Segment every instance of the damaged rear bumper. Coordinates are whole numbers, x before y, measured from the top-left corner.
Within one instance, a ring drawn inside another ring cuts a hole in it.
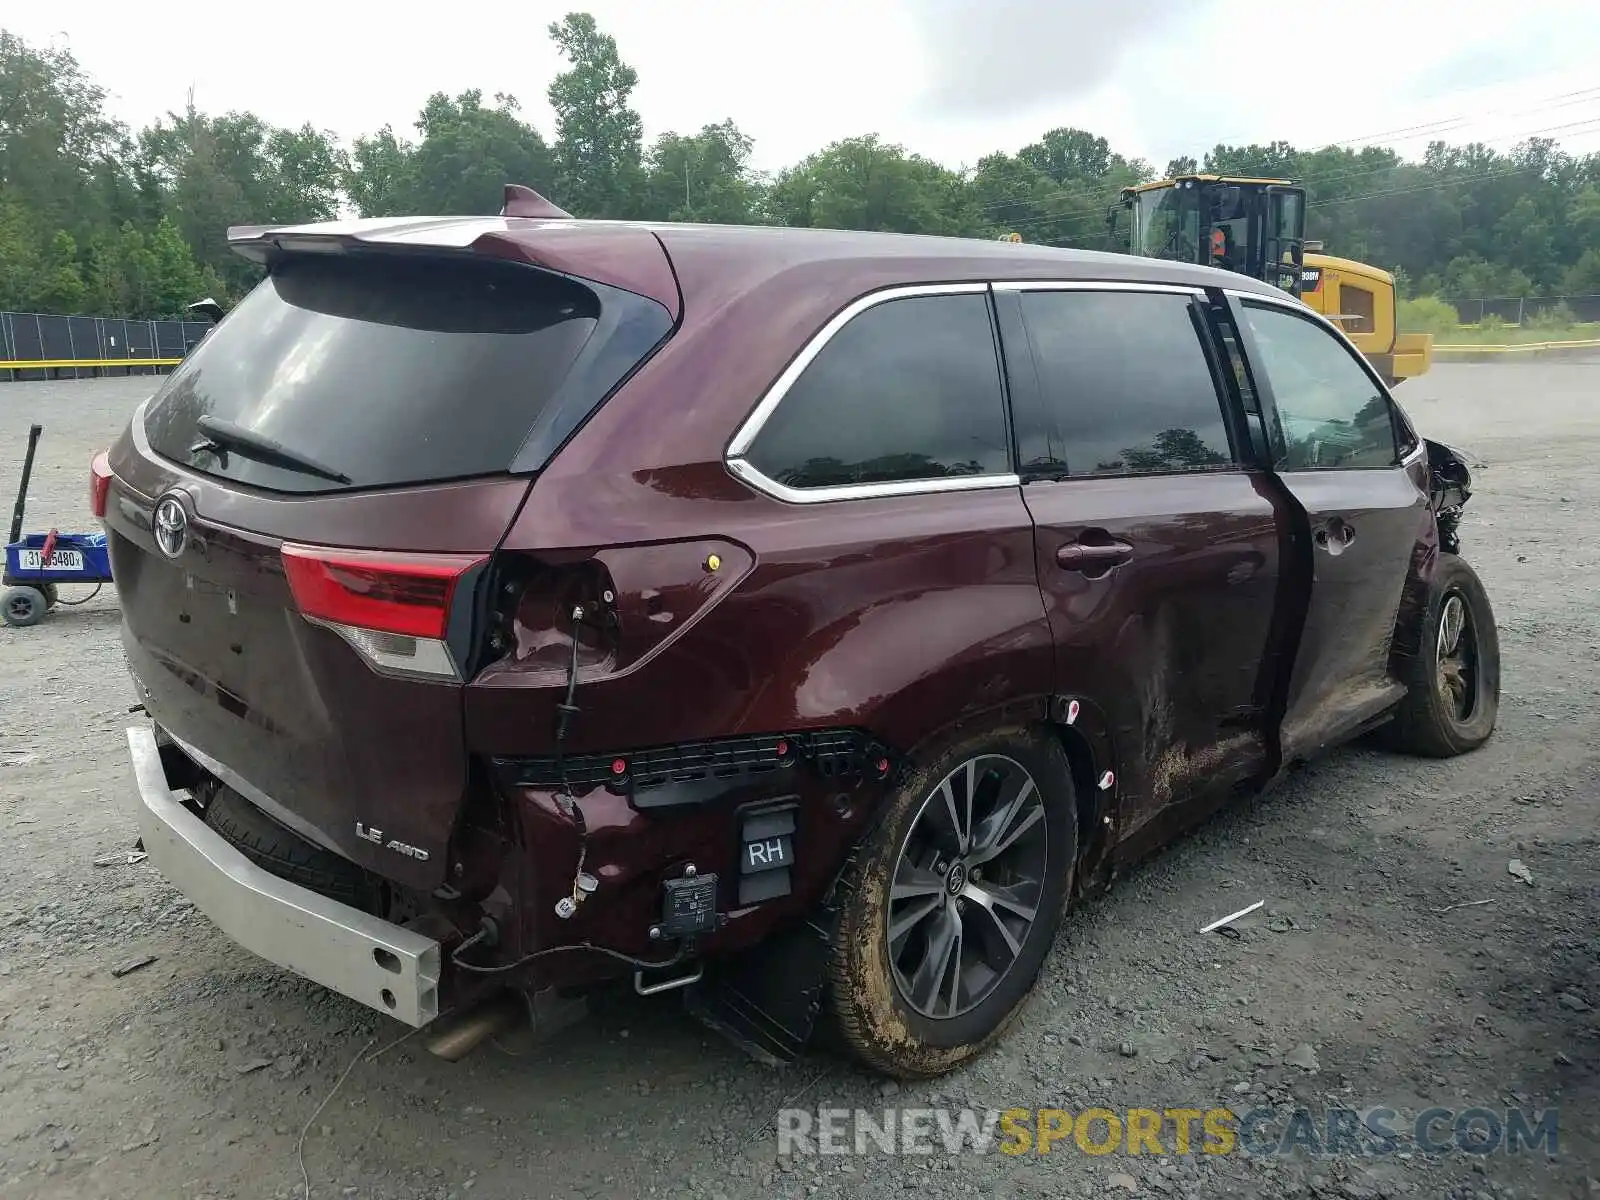
[[[137,818],[145,849],[156,868],[233,940],[265,959],[415,1028],[425,1025],[438,1016],[441,948],[438,942],[274,876],[254,864],[180,802],[169,785],[152,728],[135,726],[126,731],[138,796]]]

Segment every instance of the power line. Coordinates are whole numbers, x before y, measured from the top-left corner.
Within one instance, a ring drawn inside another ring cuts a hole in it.
[[[1527,167],[1515,167],[1507,169],[1464,175],[1408,187],[1372,191],[1338,199],[1309,203],[1307,208],[1321,208],[1392,196],[1412,194],[1506,177],[1524,173],[1533,168]],[[1042,216],[1015,223],[1014,227],[1018,230],[1049,222],[1051,218]],[[1073,236],[1063,231],[1059,236]]]
[[[1013,204],[1043,204],[1055,199],[1079,194],[1076,189],[1058,189],[1041,195],[1020,193],[977,206],[975,210],[980,216],[992,213]],[[1427,169],[1420,164],[1407,164],[1402,160],[1382,166],[1309,178],[1308,182],[1319,189],[1335,183],[1381,175],[1409,166],[1415,169]],[[1515,138],[1520,139],[1555,132],[1587,132],[1596,127],[1597,118],[1585,118],[1578,121],[1504,134],[1477,144],[1489,145]],[[1076,228],[1079,222],[1097,219],[1104,210],[1079,208],[1065,213],[1037,214],[1020,219],[1015,225],[1019,227],[1031,226],[1046,222],[1066,221],[1068,230]],[[1592,89],[1596,94],[1589,102],[1600,102],[1600,88]],[[1338,202],[1347,202],[1361,197],[1345,197]]]
[[[1422,124],[1391,129],[1325,143],[1317,149],[1342,146],[1376,140],[1380,138],[1407,135],[1403,140],[1415,140],[1416,136],[1436,130],[1443,132],[1450,131],[1441,127],[1458,127],[1469,119],[1469,115],[1460,115]],[[1511,115],[1522,116],[1553,108],[1600,99],[1600,86],[1554,95],[1541,100],[1532,108],[1516,112]]]
[[[1376,198],[1411,194],[1526,173],[1531,167],[1516,167],[1510,169],[1456,177],[1419,185],[1364,193],[1352,196],[1307,204],[1308,209],[1328,207]]]

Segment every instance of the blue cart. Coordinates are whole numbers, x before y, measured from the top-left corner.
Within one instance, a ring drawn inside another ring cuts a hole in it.
[[[64,583],[93,584],[98,588],[112,579],[105,533],[62,533],[52,529],[49,533],[23,535],[21,531],[24,516],[26,496],[41,425],[32,425],[30,433],[0,581],[5,590],[0,596],[0,619],[11,626],[30,626],[39,622],[57,603],[75,603],[58,599],[58,585]]]

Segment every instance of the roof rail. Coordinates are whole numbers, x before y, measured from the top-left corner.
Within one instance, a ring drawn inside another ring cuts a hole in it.
[[[508,217],[559,219],[572,219],[572,215],[558,207],[536,191],[524,185],[509,183],[504,187],[504,201],[500,216]]]

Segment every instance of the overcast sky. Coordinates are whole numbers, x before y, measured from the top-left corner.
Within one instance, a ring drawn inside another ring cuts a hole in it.
[[[532,123],[551,134],[545,87],[561,66],[544,30],[571,9],[591,11],[641,77],[635,100],[648,133],[685,132],[730,116],[755,139],[756,166],[774,171],[837,138],[873,131],[955,168],[998,148],[1013,151],[1054,125],[1075,125],[1104,135],[1118,151],[1163,166],[1174,154],[1201,154],[1214,143],[1284,139],[1305,146],[1415,129],[1372,139],[1418,156],[1430,137],[1486,140],[1503,149],[1532,133],[1555,137],[1572,151],[1600,150],[1600,23],[1594,1],[1363,0],[1257,3],[1179,0],[603,0],[455,5],[278,0],[271,4],[195,3],[150,7],[92,0],[56,5],[13,0],[0,23],[34,43],[65,39],[88,72],[110,91],[113,113],[137,128],[183,103],[189,87],[204,110],[248,109],[281,126],[311,122],[348,140],[389,123],[406,136],[427,93],[473,88],[516,95]]]

